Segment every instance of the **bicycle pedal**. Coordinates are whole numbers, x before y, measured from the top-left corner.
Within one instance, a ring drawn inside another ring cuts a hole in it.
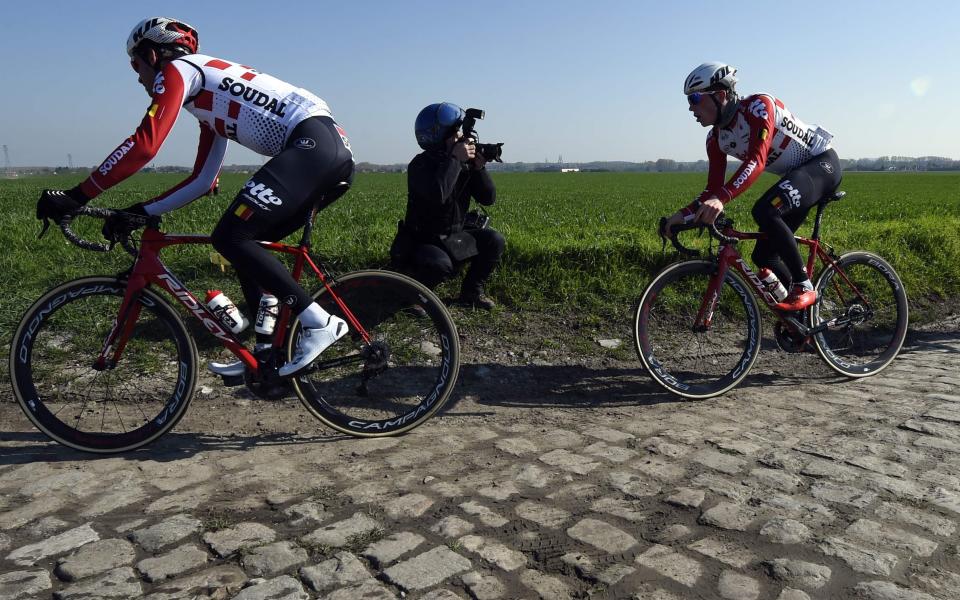
[[[245,383],[243,375],[235,375],[231,376],[221,376],[221,378],[225,387],[234,387],[242,385]]]

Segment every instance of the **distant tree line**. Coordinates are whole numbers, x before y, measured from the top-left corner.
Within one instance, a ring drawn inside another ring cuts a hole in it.
[[[620,161],[600,161],[576,163],[522,162],[488,163],[488,170],[500,172],[554,172],[564,168],[578,168],[582,172],[706,172],[709,166],[705,160],[686,162],[669,159],[659,159],[655,161],[636,162]],[[882,156],[878,158],[840,159],[844,171],[960,171],[960,160],[934,156],[915,157],[897,156]],[[41,175],[70,173],[84,175],[90,172],[92,168],[58,166],[54,167],[12,167],[6,170],[5,176]],[[407,163],[383,164],[360,162],[357,166],[357,172],[405,172]],[[191,171],[190,167],[178,166],[145,167],[142,172],[171,173],[186,173]],[[260,165],[225,165],[221,171],[228,173],[251,173],[259,169]],[[730,167],[735,168],[738,163],[734,160]]]

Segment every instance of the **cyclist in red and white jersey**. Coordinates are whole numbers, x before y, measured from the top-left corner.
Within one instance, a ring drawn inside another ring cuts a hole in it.
[[[293,376],[307,368],[325,348],[347,333],[347,323],[318,306],[276,257],[258,244],[257,240],[278,241],[300,228],[311,209],[322,198],[326,204],[335,199],[330,192],[341,182],[352,183],[354,160],[345,131],[333,121],[328,105],[314,94],[239,63],[199,54],[197,30],[182,21],[157,16],[138,23],[127,40],[127,54],[152,102],[135,133],[122,142],[86,180],[70,190],[44,190],[37,204],[37,218],[55,218],[86,203],[139,170],[156,155],[183,107],[200,121],[199,147],[193,171],[183,182],[150,200],[127,207],[125,211],[142,215],[157,215],[171,211],[209,193],[216,183],[229,139],[271,158],[245,184],[218,223],[211,236],[214,247],[235,266],[248,307],[255,311],[264,290],[273,294],[298,314],[304,329],[293,360],[280,368],[280,376]],[[211,363],[210,370],[222,375],[243,374],[242,363]],[[269,336],[258,335],[258,350],[269,343]],[[117,226],[109,221],[104,229]]]
[[[754,94],[741,99],[735,90],[737,68],[722,63],[708,62],[697,67],[685,80],[684,92],[687,96],[690,110],[702,126],[711,127],[706,143],[709,166],[707,187],[693,202],[667,219],[667,227],[687,221],[712,223],[726,204],[749,188],[765,170],[780,175],[781,179],[763,194],[753,207],[752,214],[767,239],[758,241],[751,257],[758,266],[770,268],[790,290],[788,296],[776,307],[789,311],[800,310],[816,302],[816,293],[806,273],[794,233],[804,221],[810,209],[822,198],[834,192],[841,181],[841,169],[838,156],[831,146],[832,134],[817,126],[809,126],[795,117],[779,99],[767,94]],[[736,158],[742,163],[730,178],[726,178],[727,154]]]

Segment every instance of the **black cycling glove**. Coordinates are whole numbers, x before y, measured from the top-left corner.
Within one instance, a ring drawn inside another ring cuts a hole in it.
[[[112,242],[118,241],[127,234],[145,223],[147,215],[142,203],[137,203],[118,211],[106,219],[101,231],[104,238]]]

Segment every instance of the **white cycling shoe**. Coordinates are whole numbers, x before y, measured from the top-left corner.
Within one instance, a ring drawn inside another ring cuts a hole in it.
[[[285,378],[295,376],[310,366],[313,361],[326,349],[348,332],[348,327],[345,321],[335,316],[331,315],[326,326],[322,328],[302,328],[293,360],[280,367],[278,375]]]
[[[241,361],[237,360],[237,361],[222,363],[223,362],[211,362],[207,364],[207,369],[214,374],[225,377],[230,377],[243,375],[245,367]]]

